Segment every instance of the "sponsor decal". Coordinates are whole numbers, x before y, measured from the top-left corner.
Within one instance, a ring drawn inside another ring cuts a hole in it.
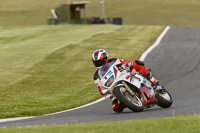
[[[114,72],[111,71],[109,71],[107,75],[109,76]]]

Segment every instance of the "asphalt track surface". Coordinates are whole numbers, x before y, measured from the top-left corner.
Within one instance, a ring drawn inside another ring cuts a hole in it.
[[[133,112],[126,108],[122,113],[113,113],[111,106],[111,100],[107,99],[96,104],[87,107],[72,111],[50,115],[37,117],[21,120],[8,122],[4,122],[0,123],[0,127],[17,126],[50,125],[76,123],[84,123],[100,121],[110,121],[139,119],[157,117],[163,117],[179,115],[196,114],[200,113],[200,28],[195,28],[171,27],[158,46],[149,54],[145,60],[145,63],[147,67],[152,69],[152,73],[154,74],[156,78],[160,80],[160,83],[164,85],[167,90],[169,91],[173,98],[174,103],[170,108],[164,109],[158,106],[148,109],[138,113]]]

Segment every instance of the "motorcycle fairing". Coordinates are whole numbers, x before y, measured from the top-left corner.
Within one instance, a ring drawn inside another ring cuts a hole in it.
[[[153,89],[151,85],[151,82],[149,81],[141,75],[136,73],[132,74],[131,75],[132,79],[131,80],[131,84],[132,82],[134,86],[135,85],[138,88],[140,88],[140,91],[142,95],[144,105],[148,105],[147,104],[156,102],[157,100],[155,96],[154,90]]]

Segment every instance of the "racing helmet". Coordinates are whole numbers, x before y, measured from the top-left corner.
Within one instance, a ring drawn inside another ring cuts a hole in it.
[[[100,50],[96,50],[92,55],[92,59],[95,67],[99,67],[105,64],[106,64],[109,59],[108,54],[104,49],[98,49]]]

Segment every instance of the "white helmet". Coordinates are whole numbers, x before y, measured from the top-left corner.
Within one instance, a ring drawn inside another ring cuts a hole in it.
[[[92,59],[95,66],[95,67],[99,67],[107,63],[109,59],[108,54],[104,49],[98,49],[100,50],[96,50],[92,55]]]

